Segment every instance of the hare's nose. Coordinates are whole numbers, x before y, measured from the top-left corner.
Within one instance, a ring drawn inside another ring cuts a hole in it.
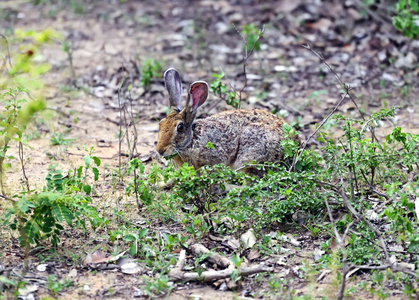
[[[158,150],[158,152],[161,156],[162,155],[165,153],[165,149],[160,149],[162,150]]]

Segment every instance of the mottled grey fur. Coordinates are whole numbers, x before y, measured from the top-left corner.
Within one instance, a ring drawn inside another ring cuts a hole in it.
[[[187,105],[179,112],[181,90],[182,86],[179,75],[175,69],[168,69],[165,74],[165,82],[169,93],[171,108],[170,114],[160,122],[160,127],[158,141],[156,149],[162,156],[168,156],[178,153],[175,159],[175,164],[180,165],[185,162],[197,168],[207,165],[213,165],[222,163],[229,166],[233,169],[237,169],[252,161],[261,162],[277,162],[283,158],[283,149],[280,144],[284,137],[282,126],[285,122],[281,117],[260,109],[248,110],[230,110],[219,113],[204,119],[195,120],[197,110],[206,100],[208,93],[208,85],[204,82],[196,82],[192,84],[189,90]],[[183,133],[177,130],[179,123],[183,129]],[[215,148],[213,149],[207,146],[210,141]]]

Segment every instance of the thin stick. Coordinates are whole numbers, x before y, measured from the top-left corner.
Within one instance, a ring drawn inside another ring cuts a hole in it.
[[[412,270],[398,266],[397,264],[385,264],[383,265],[376,266],[364,265],[354,265],[350,266],[350,270],[356,269],[377,270],[385,270],[389,268],[393,271],[396,272],[402,272],[409,275],[414,277],[419,278],[419,275],[415,272]]]
[[[380,231],[371,223],[363,216],[357,212],[350,202],[346,194],[343,190],[344,189],[340,189],[343,201],[345,205],[349,210],[357,219],[362,220],[366,225],[372,229],[379,238],[385,255],[385,259],[387,263],[389,260],[389,256],[388,252],[387,247],[383,238]]]
[[[300,159],[304,149],[306,148],[307,144],[310,140],[320,129],[330,118],[337,110],[346,98],[347,94],[348,96],[348,91],[346,91],[346,93],[341,95],[341,99],[339,102],[329,114],[320,124],[308,138],[303,144],[300,149],[298,157],[294,160],[289,170],[290,172],[295,166],[295,165],[299,160]]]
[[[9,46],[7,38],[2,34],[0,34],[0,38],[4,39],[6,46],[6,51],[7,53],[6,58],[3,64],[2,69],[5,67],[7,61],[9,61],[9,64],[12,69],[12,64],[10,54]]]
[[[125,81],[125,76],[121,81],[121,82],[118,88],[118,104],[120,111],[120,115],[119,134],[119,144],[118,148],[119,156],[118,154],[119,160],[119,182],[123,181],[122,180],[121,170],[122,166],[121,156],[122,148],[122,144],[123,136],[121,136],[122,130],[122,113],[121,100],[120,96],[122,85],[123,85]],[[117,204],[117,211],[121,210],[120,209],[120,197],[118,197],[116,198]],[[119,217],[118,215],[118,219],[119,221]]]
[[[349,269],[347,259],[347,255],[345,243],[345,240],[350,228],[354,223],[352,222],[347,226],[345,231],[343,235],[341,237],[337,229],[333,215],[327,199],[327,197],[326,196],[324,200],[326,205],[328,213],[335,235],[337,241],[340,249],[341,249],[342,253],[342,269],[343,273],[342,280],[337,299],[341,300],[344,296],[344,292],[346,283],[346,275],[349,271]]]
[[[23,147],[22,142],[19,142],[19,158],[21,163],[23,176],[24,177],[27,189],[28,192],[30,190],[29,181],[26,175],[25,170],[23,159]]]
[[[4,195],[0,194],[0,197],[6,200],[13,202],[17,202],[18,201],[12,198],[10,198]]]
[[[247,86],[247,82],[246,65],[247,61],[249,58],[253,53],[257,44],[262,36],[265,30],[265,25],[262,25],[262,29],[259,30],[258,36],[254,43],[253,44],[249,52],[248,53],[247,44],[247,40],[244,39],[243,35],[240,34],[242,33],[239,33],[245,41],[246,45],[245,50],[245,54],[243,60],[243,72],[245,81],[243,86],[239,92],[239,99],[240,103],[242,99],[242,93]]]
[[[310,51],[315,55],[316,55],[335,77],[340,84],[345,90],[356,107],[362,118],[365,122],[365,119],[362,112],[359,108],[355,100],[351,94],[349,93],[353,88],[342,81],[338,74],[334,71],[321,54],[312,49],[309,45],[303,43],[302,47]]]

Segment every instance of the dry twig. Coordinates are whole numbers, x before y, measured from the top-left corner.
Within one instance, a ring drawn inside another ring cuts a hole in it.
[[[190,246],[190,250],[196,255],[209,255],[207,259],[212,263],[217,264],[220,268],[225,268],[229,267],[232,263],[228,258],[217,253],[210,253],[210,250],[200,244],[195,244]]]

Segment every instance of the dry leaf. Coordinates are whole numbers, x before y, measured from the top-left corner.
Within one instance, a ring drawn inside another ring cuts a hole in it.
[[[317,280],[318,282],[322,280],[327,274],[331,273],[331,270],[323,270],[319,276],[318,276]]]
[[[253,230],[251,229],[250,228],[247,232],[242,235],[241,235],[240,239],[242,243],[243,243],[246,248],[252,248],[256,243],[256,237]]]
[[[372,221],[377,221],[379,220],[379,216],[375,211],[371,210],[367,210],[365,213],[365,217]]]
[[[107,254],[100,250],[96,250],[94,253],[90,254],[87,255],[84,261],[84,263],[85,265],[90,264],[94,264],[108,262],[109,260],[109,256],[108,258]]]
[[[96,250],[94,253],[90,254],[87,255],[83,263],[86,265],[89,264],[93,264],[106,263],[108,262],[117,260],[120,256],[124,254],[125,252],[122,253],[116,256],[108,256],[107,254],[100,250]]]
[[[389,259],[389,261],[391,264],[395,264],[397,261],[397,259],[395,255],[391,255]]]
[[[109,261],[108,262],[116,261],[123,256],[126,252],[127,251],[124,251],[119,254],[115,256],[110,257]]]
[[[290,269],[288,268],[284,268],[282,271],[276,274],[276,277],[281,278],[283,278],[289,275],[290,271]]]
[[[45,272],[48,265],[49,264],[39,264],[36,268],[37,270],[41,272]]]
[[[122,273],[127,274],[136,274],[141,272],[141,268],[140,267],[137,263],[133,262],[129,263],[128,263],[121,266],[121,269]]]
[[[331,240],[330,245],[330,249],[332,252],[333,253],[337,253],[339,249],[338,246],[337,242],[334,236]]]
[[[286,236],[288,235],[278,235],[277,238],[277,240],[284,242],[287,242],[294,246],[300,247],[299,246],[302,244],[296,240],[292,235]]]
[[[125,254],[125,251],[115,256],[108,256],[107,254],[100,250],[96,250],[94,253],[90,254],[87,255],[83,263],[86,265],[89,264],[95,264],[106,263],[118,260],[121,256]]]
[[[411,263],[400,262],[398,265],[399,267],[408,269],[415,270],[415,264]]]
[[[67,279],[76,278],[77,276],[77,270],[73,268],[68,274],[67,277]]]
[[[276,263],[278,265],[286,266],[287,265],[286,260],[287,262],[287,256],[289,255],[280,255],[278,258],[278,259]]]
[[[318,261],[325,252],[326,251],[321,250],[318,248],[316,248],[313,252],[314,257],[315,261]]]
[[[348,279],[351,275],[355,273],[359,270],[361,269],[358,268],[356,268],[352,270],[346,274],[346,279]]]
[[[18,298],[23,298],[28,299],[29,294],[33,293],[37,291],[39,287],[38,284],[33,284],[35,285],[26,285],[22,288],[20,288],[18,289],[18,293],[20,297]]]
[[[239,248],[240,247],[240,243],[239,240],[232,238],[227,241],[227,245],[232,249],[235,250]]]
[[[250,260],[250,261],[258,258],[262,256],[261,255],[258,250],[254,249],[252,249],[247,256],[247,259]]]

